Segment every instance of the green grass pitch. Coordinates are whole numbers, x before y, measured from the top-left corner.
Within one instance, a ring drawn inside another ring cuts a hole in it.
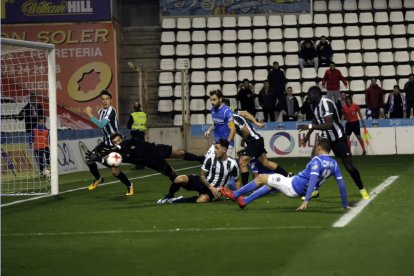
[[[89,185],[90,174],[86,172],[60,176],[60,192],[71,190],[75,191],[1,208],[1,275],[239,275],[413,275],[414,245],[414,155],[401,156],[377,156],[355,157],[355,162],[369,191],[392,175],[400,176],[392,185],[381,193],[345,228],[333,228],[332,224],[346,212],[341,209],[339,192],[334,180],[330,179],[321,189],[321,197],[310,202],[308,211],[302,212],[294,211],[300,204],[300,199],[293,199],[275,194],[259,199],[242,210],[234,203],[226,200],[207,204],[156,205],[156,201],[168,191],[169,182],[166,177],[158,175],[137,179],[137,177],[155,173],[151,170],[137,171],[128,166],[122,167],[128,176],[133,179],[137,193],[132,197],[126,198],[123,184],[117,183],[101,186],[97,190],[78,189]],[[297,172],[303,169],[308,159],[302,158],[277,159],[287,170]],[[358,190],[347,172],[342,168],[350,203],[357,203],[360,199]],[[183,174],[198,173],[199,168],[187,169],[198,164],[181,161],[171,161],[176,169],[184,169],[179,172]],[[102,170],[107,182],[116,182],[108,170]],[[2,197],[2,204],[23,198]],[[182,190],[177,195],[194,195]]]

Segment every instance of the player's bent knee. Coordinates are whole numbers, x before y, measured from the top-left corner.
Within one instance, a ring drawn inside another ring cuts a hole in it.
[[[255,181],[257,185],[262,185],[267,183],[268,179],[268,175],[266,174],[261,174],[257,176],[255,180]]]
[[[179,175],[181,176],[177,176],[174,180],[174,183],[179,185],[183,185],[187,184],[189,180],[188,177],[189,176],[183,175]]]
[[[210,198],[209,196],[205,194],[202,194],[197,198],[196,203],[205,203],[210,202]]]

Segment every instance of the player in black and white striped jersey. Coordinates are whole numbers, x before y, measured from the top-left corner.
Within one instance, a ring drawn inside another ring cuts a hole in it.
[[[227,150],[229,146],[229,142],[225,139],[220,139],[214,143],[215,150],[215,154],[207,157],[202,165],[200,175],[181,175],[176,178],[171,186],[167,197],[165,197],[163,201],[158,201],[159,204],[170,203],[205,203],[221,197],[220,188],[226,184],[232,176],[238,183],[239,173],[239,169],[236,161],[232,158],[227,156]],[[182,187],[190,191],[195,191],[199,193],[198,196],[183,198],[184,197],[174,198],[175,193]]]
[[[263,166],[269,169],[274,172],[285,176],[289,176],[289,173],[285,170],[278,164],[269,160],[266,155],[266,152],[264,144],[264,139],[259,133],[253,126],[253,124],[261,129],[265,124],[261,122],[257,122],[253,115],[246,111],[240,111],[233,114],[233,118],[236,128],[236,132],[242,139],[241,143],[245,150],[243,151],[243,155],[240,156],[239,163],[241,174],[242,185],[243,185],[249,182],[249,170],[248,165],[253,157]],[[229,103],[227,99],[223,99],[224,105]]]
[[[112,94],[106,90],[102,90],[100,94],[102,102],[102,108],[98,111],[99,119],[94,116],[92,112],[92,108],[88,106],[85,110],[86,113],[90,119],[96,126],[102,130],[103,137],[103,141],[91,151],[101,156],[104,156],[108,149],[113,146],[110,138],[112,134],[118,133],[119,131],[118,126],[117,113],[115,109],[111,104],[112,98]],[[95,179],[93,181],[88,187],[89,190],[93,190],[97,188],[99,184],[103,183],[104,180],[99,173],[97,163],[91,160],[87,160],[87,164],[91,172]],[[132,183],[128,179],[126,175],[120,170],[118,175],[113,174],[127,187],[127,191],[126,195],[130,196],[134,194]],[[104,161],[102,165],[108,166]]]
[[[314,113],[315,117],[310,125],[301,124],[297,127],[299,131],[309,130],[301,142],[302,145],[305,146],[310,137],[311,133],[315,130],[322,130],[322,138],[327,138],[330,142],[332,150],[335,156],[341,158],[342,161],[349,174],[350,174],[358,188],[363,199],[369,199],[370,196],[364,186],[359,172],[354,165],[352,159],[352,155],[348,146],[345,131],[340,119],[338,111],[335,104],[332,100],[322,97],[322,89],[318,86],[311,86],[308,91],[308,96],[311,103],[314,107]]]

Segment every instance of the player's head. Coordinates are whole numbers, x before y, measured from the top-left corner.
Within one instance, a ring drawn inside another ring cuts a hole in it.
[[[331,146],[329,140],[325,138],[319,138],[316,143],[315,148],[316,146],[316,154],[318,155],[322,154],[326,154],[330,152],[331,148]]]
[[[31,93],[30,96],[30,102],[32,102],[33,103],[37,101],[36,96],[34,93]]]
[[[216,109],[217,109],[221,106],[223,98],[223,94],[221,90],[217,89],[218,90],[213,90],[209,92],[211,105]]]
[[[219,140],[215,141],[215,154],[217,158],[222,160],[226,158],[227,158],[227,150],[229,146],[229,142],[225,139],[221,138]]]
[[[42,116],[41,115],[38,119],[38,124],[44,126],[46,123],[46,117]]]
[[[101,101],[102,99],[102,104],[103,108],[107,108],[111,105],[112,95],[109,91],[105,90],[102,90],[100,93]]]
[[[123,137],[121,133],[115,133],[111,135],[110,138],[113,145],[118,145],[123,141]]]
[[[396,94],[400,92],[400,89],[398,85],[394,85],[393,90],[394,94]]]
[[[308,93],[309,99],[311,103],[315,105],[319,104],[320,100],[322,97],[322,91],[320,87],[318,86],[313,86],[309,88]]]
[[[351,97],[352,96],[346,96],[345,98],[345,102],[347,106],[350,106],[353,102],[353,101]]]
[[[333,62],[331,62],[329,66],[330,68],[330,70],[334,70],[335,68],[335,63]]]
[[[139,102],[135,102],[133,107],[135,111],[141,111],[141,104],[140,106]]]

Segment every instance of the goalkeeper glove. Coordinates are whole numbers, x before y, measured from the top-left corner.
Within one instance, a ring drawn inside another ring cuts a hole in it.
[[[104,158],[103,160],[102,156],[97,153],[92,152],[88,150],[85,155],[85,159],[88,161],[90,161],[104,163]]]

